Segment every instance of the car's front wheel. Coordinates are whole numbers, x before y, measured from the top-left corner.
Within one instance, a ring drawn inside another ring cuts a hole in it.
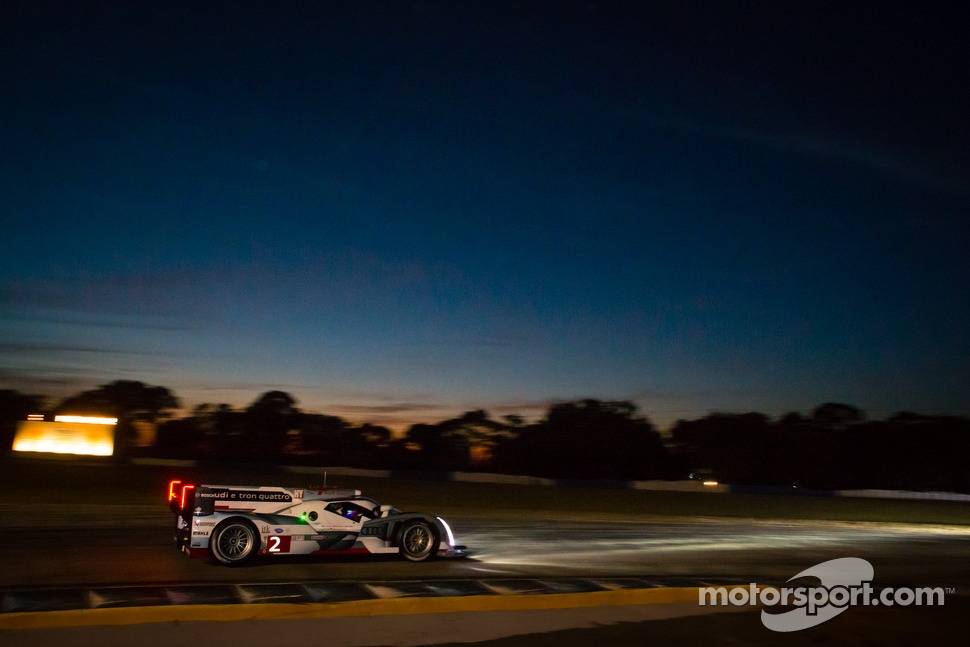
[[[418,562],[426,560],[437,552],[438,541],[435,529],[426,521],[417,521],[409,524],[402,530],[400,541],[401,554],[408,560]]]
[[[213,557],[221,563],[232,566],[243,564],[256,556],[259,551],[259,536],[254,526],[250,522],[243,519],[230,519],[217,526],[210,538],[210,550]]]

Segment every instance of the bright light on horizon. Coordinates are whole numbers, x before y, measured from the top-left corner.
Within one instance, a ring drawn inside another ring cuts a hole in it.
[[[55,422],[89,424],[114,425],[118,422],[117,418],[71,415],[59,415],[54,418]]]
[[[13,452],[29,452],[33,453],[111,456],[114,451],[114,433],[117,419],[86,416],[58,416],[53,423],[40,420],[29,420],[18,423],[12,447]]]

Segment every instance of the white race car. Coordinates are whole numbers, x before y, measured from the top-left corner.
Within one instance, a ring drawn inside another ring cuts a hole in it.
[[[465,555],[465,547],[457,545],[450,527],[441,517],[421,513],[403,512],[364,496],[359,490],[209,485],[195,485],[174,480],[169,483],[168,497],[170,508],[176,516],[175,544],[180,550],[194,557],[211,557],[225,565],[240,565],[260,555],[359,554],[399,554],[411,561],[420,562],[432,557],[456,557]]]

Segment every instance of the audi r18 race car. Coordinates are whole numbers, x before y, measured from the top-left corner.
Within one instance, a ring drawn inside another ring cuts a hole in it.
[[[465,547],[457,545],[450,527],[441,517],[421,513],[403,512],[364,496],[359,490],[209,485],[194,485],[175,480],[169,483],[169,507],[176,516],[175,543],[180,550],[193,557],[211,557],[225,565],[240,565],[258,556],[329,554],[399,554],[411,561],[420,562],[432,557],[457,557],[465,554]]]

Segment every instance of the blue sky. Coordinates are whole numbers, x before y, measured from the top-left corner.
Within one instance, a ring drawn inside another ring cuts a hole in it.
[[[634,400],[658,426],[716,411],[804,412],[825,401],[849,402],[880,418],[901,410],[970,415],[968,170],[966,10],[946,3],[903,5],[796,3],[783,9],[773,3],[485,2],[99,3],[35,2],[3,5],[0,200],[0,387],[60,397],[120,378],[170,387],[187,407],[204,402],[244,406],[269,389],[289,391],[303,409],[396,426],[451,417],[474,408],[536,417],[555,401],[589,397]]]

